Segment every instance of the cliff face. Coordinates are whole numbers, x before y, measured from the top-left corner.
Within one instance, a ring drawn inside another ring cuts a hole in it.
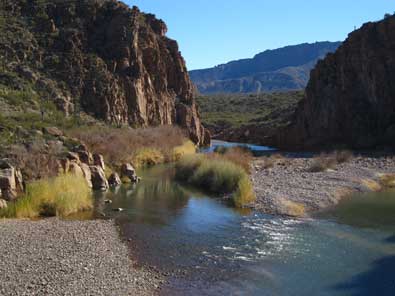
[[[395,16],[376,23],[367,23],[360,29],[350,34],[348,38],[338,50],[333,54],[328,55],[326,59],[318,63],[317,67],[311,72],[311,78],[306,90],[305,98],[298,107],[293,123],[280,137],[279,142],[280,146],[296,149],[301,148],[310,148],[334,145],[345,145],[355,148],[372,148],[378,145],[395,147]]]
[[[240,93],[263,92],[284,91],[304,89],[309,79],[309,74],[311,70],[316,64],[319,59],[324,58],[327,53],[334,52],[340,44],[340,42],[318,42],[313,44],[308,43],[285,47],[273,50],[268,50],[256,55],[254,58],[234,61],[213,68],[190,71],[191,78],[202,94],[225,93]]]
[[[30,0],[24,1],[5,0],[0,8],[4,12],[6,23],[13,25],[12,38],[1,38],[0,51],[6,69],[31,80],[34,87],[48,93],[48,99],[53,100],[68,115],[82,110],[110,123],[120,125],[126,124],[137,127],[178,124],[188,129],[191,138],[198,144],[207,144],[210,137],[201,124],[194,98],[194,90],[176,41],[170,39],[165,36],[167,28],[163,21],[156,19],[154,15],[141,13],[136,6],[132,9],[123,3],[111,0],[49,1]]]

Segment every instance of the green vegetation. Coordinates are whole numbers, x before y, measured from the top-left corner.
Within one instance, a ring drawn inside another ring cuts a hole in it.
[[[216,95],[202,96],[197,99],[200,109],[203,123],[210,127],[236,128],[244,125],[255,124],[265,124],[275,126],[287,124],[298,103],[304,96],[302,91],[294,91],[292,92],[252,94],[220,94]]]
[[[183,157],[176,165],[176,179],[206,189],[211,192],[218,194],[231,194],[231,198],[235,206],[242,207],[253,201],[255,199],[255,195],[247,173],[242,167],[218,154],[213,154],[209,155],[191,155]]]
[[[15,203],[10,203],[7,209],[0,210],[0,217],[14,218],[36,218],[44,216],[57,216],[64,217],[79,211],[87,210],[91,209],[93,205],[93,201],[91,196],[91,192],[85,180],[81,177],[70,175],[63,175],[55,178],[33,182],[27,185],[27,190],[24,196],[20,197]]]

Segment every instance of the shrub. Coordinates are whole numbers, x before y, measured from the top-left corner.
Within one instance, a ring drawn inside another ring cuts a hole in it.
[[[329,169],[333,169],[336,167],[337,161],[335,156],[334,155],[324,154],[320,154],[320,155],[314,158],[312,163],[308,170],[310,172],[323,172]]]
[[[29,218],[36,218],[42,216],[59,216],[64,217],[76,212],[91,209],[93,205],[93,203],[90,190],[84,178],[72,175],[63,175],[55,178],[33,182],[28,184],[26,193],[14,203],[10,203],[6,211],[0,214],[4,217]]]
[[[102,154],[106,160],[113,165],[118,166],[124,163],[133,161],[133,155],[144,148],[154,149],[161,152],[165,159],[172,159],[175,147],[179,147],[187,141],[184,131],[179,128],[171,126],[164,126],[152,128],[139,129],[103,127],[87,127],[69,130],[68,135],[76,138],[88,145],[89,149],[96,153]]]
[[[248,149],[244,149],[239,147],[235,147],[228,149],[223,155],[225,159],[230,161],[235,164],[241,167],[248,173],[250,172],[251,168],[252,154]]]
[[[228,194],[233,193],[231,197],[236,207],[241,207],[254,200],[255,196],[253,192],[252,185],[249,181],[248,175],[244,169],[238,165],[225,158],[215,154],[210,155],[192,155],[182,158],[176,165],[176,178],[189,183],[195,186],[201,187],[211,192],[219,194]]]
[[[336,161],[339,163],[344,163],[350,161],[353,157],[353,153],[350,151],[346,150],[342,150],[340,151],[336,151],[335,153]]]
[[[183,145],[173,148],[173,152],[170,161],[177,161],[179,160],[186,155],[188,155],[196,153],[196,148],[195,144],[191,141],[186,141]]]
[[[159,164],[164,163],[165,159],[165,158],[161,151],[157,149],[153,148],[145,148],[138,150],[136,154],[133,157],[133,161],[132,159],[133,164],[136,168],[140,168],[146,166],[150,166]]]

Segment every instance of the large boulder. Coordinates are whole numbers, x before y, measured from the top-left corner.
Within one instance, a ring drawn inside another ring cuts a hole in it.
[[[91,172],[93,189],[96,190],[104,191],[108,189],[109,187],[109,185],[105,175],[104,171],[101,167],[97,166],[90,166],[90,170]]]
[[[112,186],[118,186],[122,184],[122,182],[118,174],[116,173],[112,173],[109,178],[108,181],[109,185]]]
[[[100,154],[93,154],[93,164],[96,166],[100,166],[104,171],[105,169],[105,164],[103,156]]]
[[[87,165],[91,165],[93,163],[93,159],[92,154],[88,151],[78,151],[78,155],[81,162],[87,164]]]
[[[16,199],[18,194],[24,191],[24,185],[22,175],[20,171],[12,166],[8,161],[4,160],[0,160],[0,188],[3,198],[8,201]]]
[[[47,127],[43,129],[43,132],[46,134],[57,137],[60,137],[64,135],[62,131],[56,127]]]
[[[90,188],[93,188],[92,179],[91,169],[90,169],[89,165],[85,164],[86,163],[81,163],[80,166],[83,173],[83,175],[87,183]]]
[[[134,168],[131,164],[127,163],[121,166],[121,176],[122,178],[126,177],[130,179],[130,181],[135,182],[137,182],[137,177],[136,172]]]

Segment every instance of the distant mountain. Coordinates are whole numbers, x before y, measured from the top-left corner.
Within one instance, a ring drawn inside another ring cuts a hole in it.
[[[327,54],[335,51],[341,44],[341,42],[317,42],[313,44],[306,43],[273,50],[267,50],[258,54],[253,59],[245,59],[234,61],[212,68],[190,71],[190,75],[201,94],[226,93],[240,93],[263,92],[285,91],[302,89],[306,87],[309,79],[310,72],[314,67],[319,59],[323,59]]]

